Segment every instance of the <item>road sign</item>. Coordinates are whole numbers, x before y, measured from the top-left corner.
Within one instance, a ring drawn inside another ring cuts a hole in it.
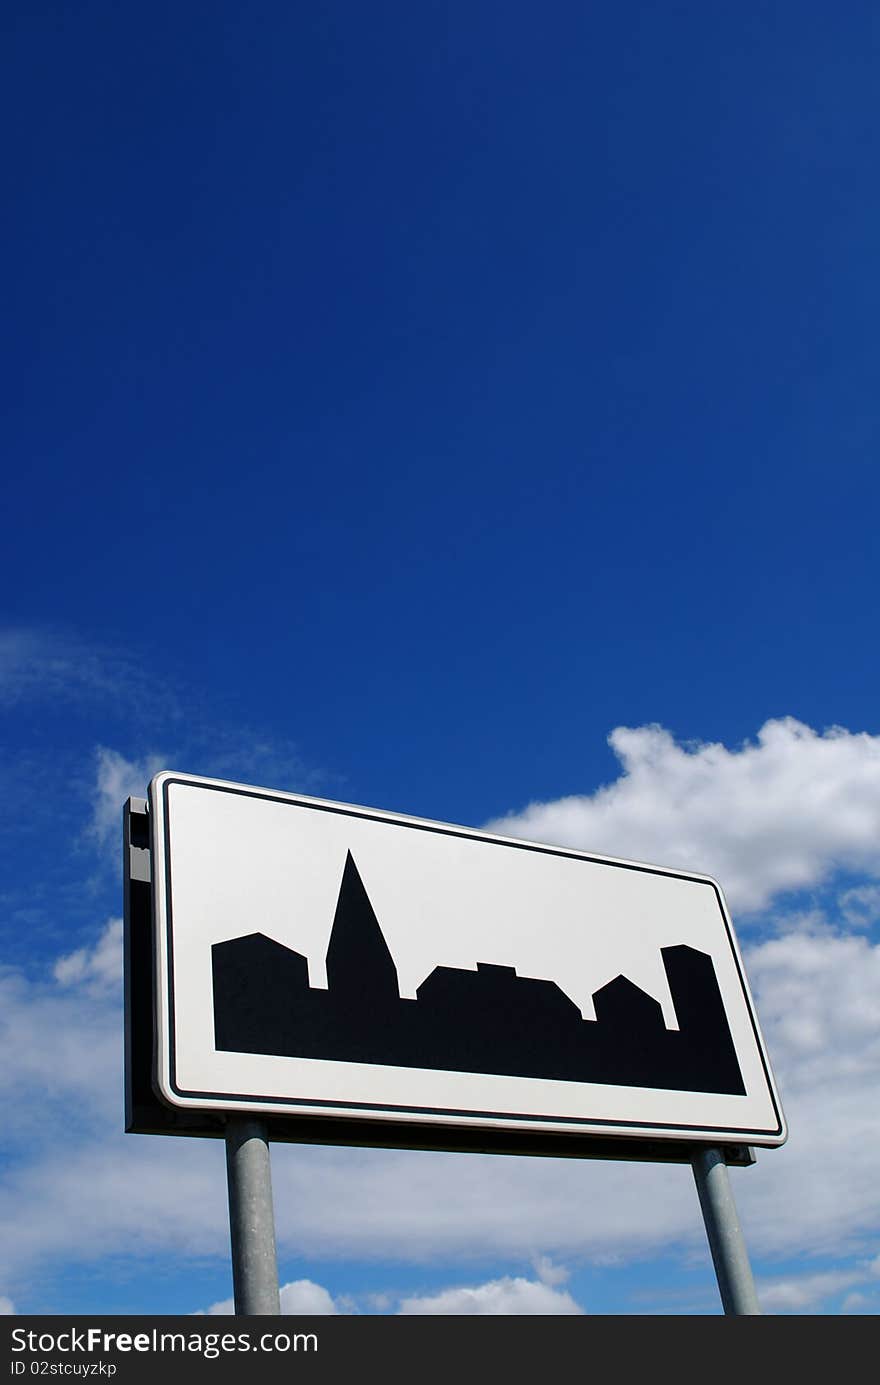
[[[786,1138],[785,1124],[728,912],[717,883],[703,876],[488,834],[467,828],[275,791],[164,771],[150,785],[156,1063],[154,1081],[163,1102],[182,1120],[233,1110],[318,1128],[370,1129],[366,1143],[407,1143],[406,1129],[422,1132],[416,1143],[449,1147],[475,1147],[540,1138],[543,1152],[560,1152],[584,1137],[632,1141],[778,1145]]]

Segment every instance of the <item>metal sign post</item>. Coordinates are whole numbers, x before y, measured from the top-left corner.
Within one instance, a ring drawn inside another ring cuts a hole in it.
[[[229,1116],[226,1128],[226,1153],[235,1313],[239,1316],[281,1315],[275,1237],[269,1146],[265,1126],[260,1120]]]
[[[724,1311],[728,1315],[761,1315],[756,1293],[750,1264],[723,1155],[718,1148],[707,1147],[694,1154],[692,1165]]]

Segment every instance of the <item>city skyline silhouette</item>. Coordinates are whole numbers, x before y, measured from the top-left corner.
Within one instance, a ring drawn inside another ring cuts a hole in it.
[[[327,989],[310,986],[307,957],[257,931],[212,946],[215,1045],[218,1050],[396,1066],[743,1095],[745,1089],[711,956],[684,944],[659,949],[680,1029],[667,1030],[659,1001],[621,974],[593,993],[596,1020],[586,1020],[570,997],[554,981],[518,975],[515,968],[480,960],[474,970],[437,965],[416,990],[416,999],[401,997],[395,963],[351,852],[347,853],[326,955]]]

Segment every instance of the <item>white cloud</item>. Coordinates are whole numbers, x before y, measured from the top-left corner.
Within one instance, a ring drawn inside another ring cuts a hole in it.
[[[15,1315],[16,1310],[11,1299],[0,1296],[0,1316],[6,1316]]]
[[[0,1047],[10,1060],[0,1064],[0,1094],[7,1114],[0,1130],[0,1141],[7,1144],[36,1127],[47,1136],[57,1124],[69,1134],[120,1100],[121,1044],[121,930],[118,919],[109,921],[93,946],[56,962],[53,981],[27,980],[18,970],[0,967]]]
[[[62,1259],[85,1263],[122,1256],[131,1261],[160,1252],[182,1258],[228,1257],[228,1229],[222,1142],[162,1139],[122,1135],[121,1091],[115,1121],[96,1123],[89,1137],[65,1131],[56,1148],[45,1148],[34,1162],[9,1169],[0,1196],[0,1278],[14,1288],[14,1278],[38,1265],[52,1266]]]
[[[664,1246],[696,1229],[699,1215],[689,1171],[658,1166],[445,1154],[372,1151],[326,1150],[319,1156],[309,1150],[278,1146],[272,1148],[279,1243],[284,1250],[366,1258],[380,1255],[426,1265],[447,1258],[532,1258],[542,1254],[589,1254],[614,1247],[624,1255],[640,1254],[647,1245]],[[571,1214],[586,1199],[592,1210],[588,1221]]]
[[[99,646],[91,645],[73,633],[35,627],[6,627],[0,631],[0,702],[9,706],[37,696],[68,699],[118,696],[135,686],[136,676],[130,664],[118,654]]]
[[[281,1287],[280,1294],[282,1312],[287,1315],[335,1315],[339,1310],[329,1292],[321,1286],[307,1279],[286,1283]]]
[[[759,1298],[763,1311],[770,1313],[801,1313],[810,1311],[849,1287],[864,1282],[865,1274],[855,1271],[832,1271],[789,1277],[760,1283]]]
[[[854,929],[869,928],[880,919],[880,886],[874,885],[849,888],[840,895],[839,906],[844,920],[847,926]]]
[[[270,740],[246,727],[224,728],[211,725],[209,734],[196,739],[186,754],[186,768],[188,772],[261,786],[315,793],[326,787],[328,780],[340,781],[340,776],[331,776],[324,770],[307,766],[296,743],[289,740]]]
[[[93,812],[91,830],[100,846],[107,846],[114,840],[121,840],[122,811],[129,796],[145,797],[148,785],[153,776],[165,767],[162,755],[150,754],[137,761],[129,761],[117,752],[107,747],[98,747],[96,754],[97,765],[96,780],[92,803]]]
[[[395,1300],[393,1295],[387,1292],[370,1292],[364,1295],[363,1299],[376,1313],[383,1314],[391,1311]]]
[[[84,947],[58,959],[53,968],[53,976],[62,986],[85,985],[93,990],[108,991],[121,985],[123,958],[123,920],[111,919],[105,927],[96,944],[91,947]]]
[[[541,1255],[534,1258],[533,1264],[537,1277],[543,1284],[553,1286],[566,1282],[570,1276],[570,1272],[566,1267],[555,1264],[547,1255]]]
[[[874,1288],[880,1276],[880,1255],[870,1260],[858,1262],[845,1269],[834,1269],[804,1274],[796,1274],[760,1281],[758,1285],[759,1298],[764,1312],[779,1313],[801,1313],[827,1310],[844,1291],[858,1286]],[[843,1313],[856,1312],[866,1308],[875,1298],[875,1294],[855,1291],[846,1295],[840,1304],[839,1311]]]
[[[841,1314],[859,1313],[864,1310],[870,1311],[869,1307],[872,1298],[857,1291],[847,1295],[844,1299],[841,1305]]]
[[[862,936],[804,935],[792,933],[748,948],[746,955],[747,970],[758,999],[758,1010],[773,1062],[790,1093],[829,1090],[843,1080],[880,1080],[880,948]]]
[[[757,1252],[822,1254],[833,1258],[868,1251],[880,1229],[880,1212],[876,1199],[876,1149],[880,1140],[880,998],[880,947],[859,936],[802,936],[792,934],[750,947],[745,958],[769,1052],[777,1076],[790,1129],[789,1141],[781,1150],[759,1153],[757,1168],[741,1171],[741,1206],[751,1245]]]
[[[577,1315],[584,1312],[567,1291],[560,1291],[539,1280],[505,1277],[471,1287],[450,1288],[435,1294],[403,1299],[398,1311],[400,1315]]]
[[[749,911],[764,907],[776,893],[817,885],[837,868],[880,874],[880,737],[833,728],[820,734],[792,717],[767,721],[755,741],[732,751],[718,743],[678,743],[662,726],[617,727],[608,739],[623,768],[619,779],[594,793],[535,804],[488,824],[489,830],[599,853],[708,873],[718,879],[733,908]]]
[[[320,1285],[308,1279],[303,1279],[284,1284],[280,1289],[281,1314],[292,1316],[333,1315],[340,1313],[340,1309],[328,1291]],[[234,1299],[230,1298],[216,1303],[207,1309],[207,1315],[230,1316],[234,1314]]]
[[[506,1277],[471,1286],[452,1287],[433,1294],[404,1296],[385,1293],[366,1294],[363,1299],[373,1310],[381,1313],[394,1312],[398,1315],[565,1315],[582,1314],[583,1310],[568,1293],[551,1287],[545,1280]],[[352,1299],[345,1297],[334,1299],[327,1289],[311,1280],[303,1279],[284,1284],[280,1290],[281,1312],[291,1316],[336,1315],[355,1311]],[[216,1303],[206,1310],[208,1316],[228,1316],[234,1314],[234,1300],[230,1298]],[[566,1276],[566,1272],[547,1263],[550,1274]]]

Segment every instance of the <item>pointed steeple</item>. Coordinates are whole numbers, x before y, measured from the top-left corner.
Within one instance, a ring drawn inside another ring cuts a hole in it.
[[[399,1002],[397,970],[352,855],[348,851],[343,874],[326,959],[328,986],[331,994],[338,1000],[359,1006]]]

